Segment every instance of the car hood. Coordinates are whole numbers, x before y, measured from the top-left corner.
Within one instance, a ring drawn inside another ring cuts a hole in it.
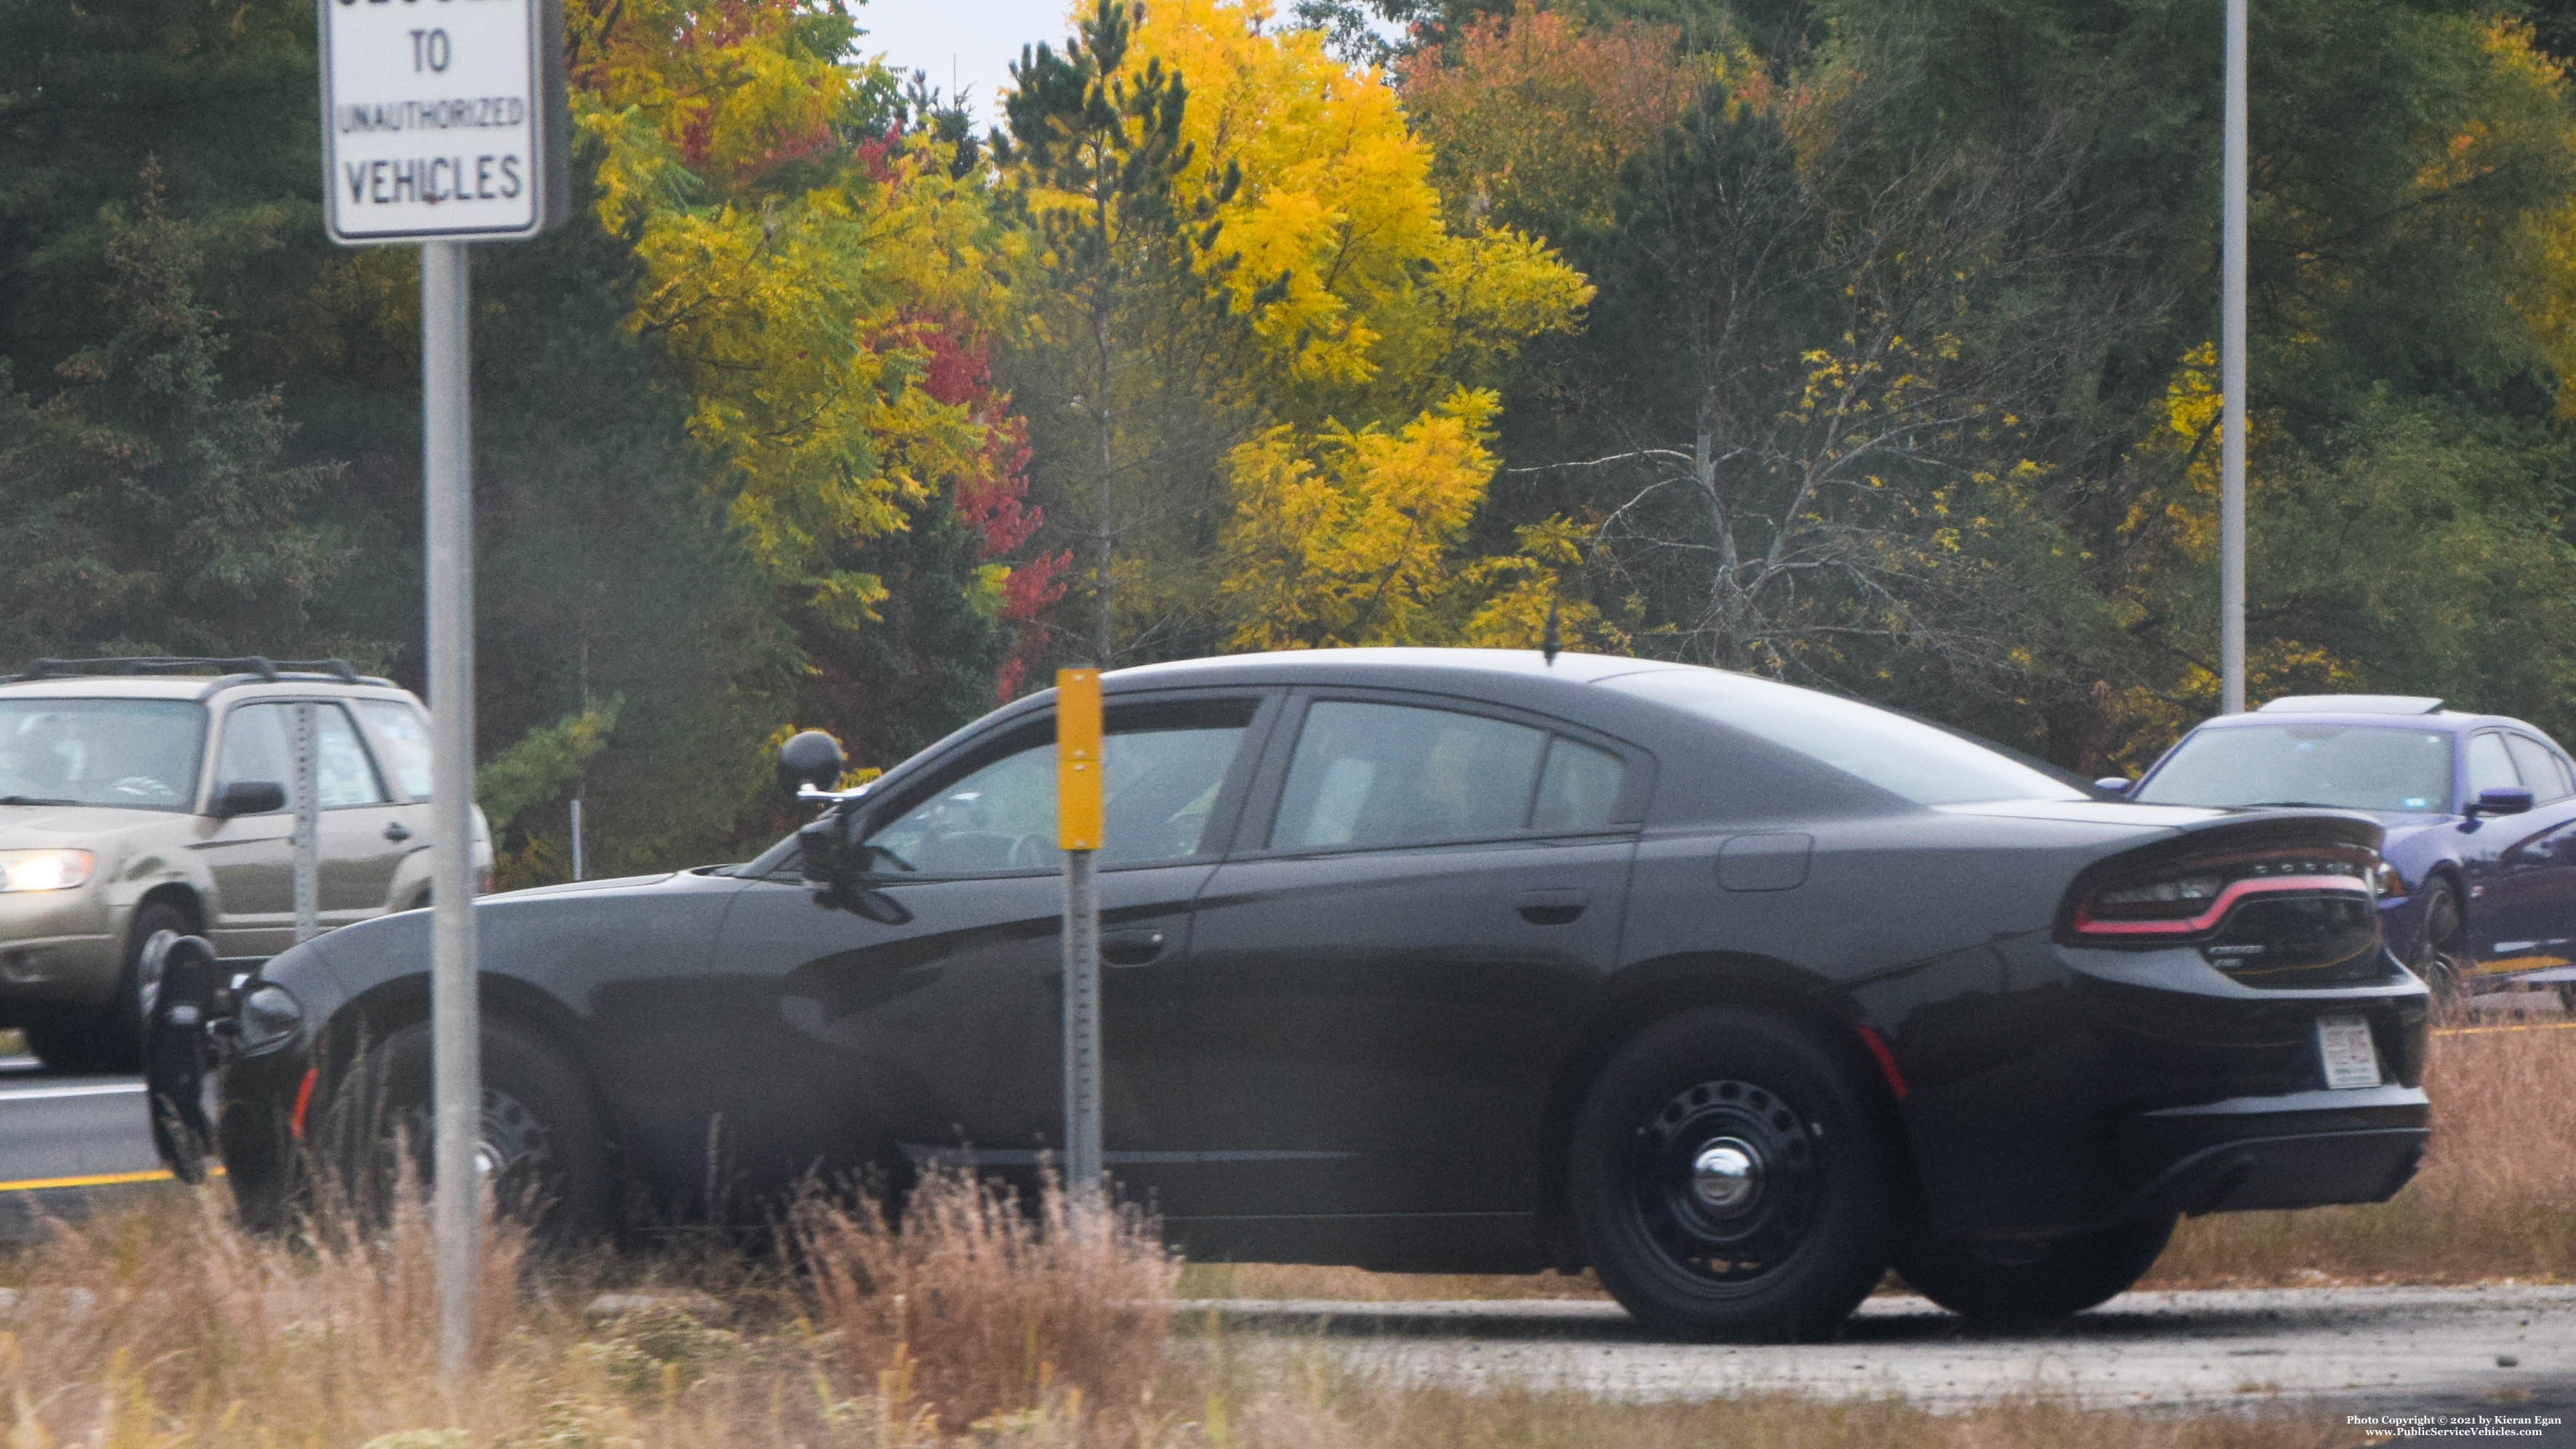
[[[594,879],[517,889],[479,898],[488,901],[516,901],[586,894],[602,891],[648,887],[672,879],[678,872],[659,872],[634,876]]]
[[[65,847],[90,848],[121,836],[151,831],[183,828],[193,817],[181,812],[99,806],[73,805],[69,806],[0,806],[0,849]]]

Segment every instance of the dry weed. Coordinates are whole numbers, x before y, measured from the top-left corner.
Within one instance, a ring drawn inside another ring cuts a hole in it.
[[[819,1322],[835,1336],[845,1369],[858,1381],[914,1394],[950,1427],[1042,1406],[1062,1390],[1099,1409],[1147,1403],[1161,1365],[1178,1265],[1160,1244],[1155,1225],[1137,1211],[1067,1194],[1050,1182],[1033,1216],[1006,1192],[958,1171],[929,1173],[909,1195],[898,1231],[872,1198],[851,1206],[814,1194],[796,1204],[789,1219],[798,1256],[809,1276]]]

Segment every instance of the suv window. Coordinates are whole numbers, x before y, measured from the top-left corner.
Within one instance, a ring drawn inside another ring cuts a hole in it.
[[[293,791],[294,771],[291,740],[293,703],[263,703],[238,706],[227,714],[218,761],[217,791],[236,781],[269,781]],[[325,809],[381,804],[388,798],[352,722],[340,705],[317,702],[314,707],[318,807]]]
[[[359,700],[356,706],[383,751],[384,763],[403,792],[417,802],[431,799],[431,747],[425,722],[410,704],[393,700]]]
[[[2505,742],[2525,786],[2533,791],[2536,802],[2548,802],[2563,798],[2570,793],[2569,783],[2560,762],[2548,748],[2537,741],[2518,734],[2507,734]]]
[[[1216,802],[1250,725],[1255,701],[1110,708],[1103,745],[1104,822],[1098,864],[1112,866],[1175,862],[1216,853],[1220,844],[1207,838]],[[874,872],[951,876],[1062,868],[1056,841],[1056,747],[1050,726],[1014,732],[1023,743],[933,788],[862,841]]]
[[[1624,765],[1615,755],[1532,727],[1478,715],[1420,706],[1324,700],[1306,710],[1269,843],[1275,849],[1378,847],[1506,836],[1532,829],[1562,832],[1604,828],[1610,823],[1624,785]]]
[[[194,702],[32,696],[0,700],[0,798],[161,810],[188,810],[199,764],[206,711]]]
[[[2470,740],[2467,756],[2467,795],[2472,801],[2485,790],[2492,788],[2518,788],[2522,785],[2500,735],[2492,731],[2475,734]]]

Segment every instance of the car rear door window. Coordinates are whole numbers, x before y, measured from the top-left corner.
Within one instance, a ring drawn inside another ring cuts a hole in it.
[[[1551,740],[1530,823],[1534,830],[1553,834],[1603,829],[1611,825],[1625,785],[1625,765],[1615,754],[1559,736]]]
[[[2536,803],[2546,803],[2563,798],[2570,793],[2569,783],[2556,757],[2538,741],[2516,734],[2508,734],[2504,740],[2525,786],[2533,791]]]
[[[2476,734],[2470,739],[2467,757],[2467,793],[2472,801],[2485,790],[2522,788],[2522,783],[2500,734],[2491,731]]]
[[[394,700],[360,700],[357,706],[383,752],[383,759],[403,793],[417,802],[431,799],[430,744],[424,720],[409,704]]]
[[[1506,836],[1526,830],[1543,761],[1550,755],[1551,735],[1530,726],[1445,709],[1326,699],[1309,706],[1291,761],[1270,843],[1277,850],[1374,847]],[[1555,780],[1552,814],[1572,821],[1607,812],[1598,801],[1603,775],[1600,765],[1570,751]]]

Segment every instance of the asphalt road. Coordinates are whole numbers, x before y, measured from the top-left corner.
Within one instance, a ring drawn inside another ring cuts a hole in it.
[[[2094,1407],[2169,1411],[2284,1403],[2345,1414],[2530,1415],[2562,1421],[2516,1443],[2576,1444],[2576,1286],[2493,1286],[2476,1288],[2367,1288],[2131,1293],[2043,1333],[1979,1331],[1916,1296],[1871,1298],[1834,1343],[1791,1345],[1678,1345],[1643,1335],[1617,1306],[1599,1301],[1352,1303],[1205,1300],[1189,1307],[1217,1313],[1230,1327],[1329,1350],[1356,1368],[1406,1384],[1575,1391],[1639,1401],[1704,1399],[1770,1391],[1844,1400],[1894,1397],[1942,1411],[2013,1398],[2050,1397]]]
[[[29,1241],[41,1235],[43,1215],[80,1218],[95,1204],[166,1178],[150,1140],[142,1083],[138,1077],[57,1076],[43,1073],[32,1057],[0,1057],[0,1241]]]

